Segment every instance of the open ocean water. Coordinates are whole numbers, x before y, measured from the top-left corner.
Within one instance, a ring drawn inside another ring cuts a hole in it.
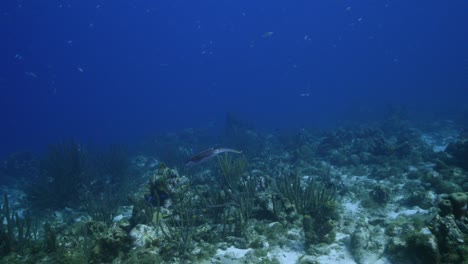
[[[3,0],[0,9],[0,263],[361,263],[468,263],[468,1],[340,0],[287,1],[179,0]]]

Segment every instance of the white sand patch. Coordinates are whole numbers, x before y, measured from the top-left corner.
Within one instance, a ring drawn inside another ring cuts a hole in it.
[[[330,245],[330,251],[328,254],[320,256],[316,258],[317,262],[321,264],[334,264],[338,263],[343,264],[356,264],[351,254],[347,248],[343,245],[344,246],[341,246],[337,244],[334,244]]]
[[[425,143],[432,147],[432,150],[435,152],[441,152],[445,150],[445,149],[448,145],[448,143],[444,144],[442,144],[437,140],[433,137],[429,135],[423,135],[421,138]]]
[[[444,149],[446,149],[448,145],[435,145],[437,146],[433,146],[433,151],[436,152],[442,152],[446,150]]]
[[[118,215],[113,218],[113,222],[117,222],[121,221],[124,217],[123,215]]]
[[[270,259],[277,259],[280,263],[285,264],[293,264],[297,263],[298,259],[303,255],[303,253],[289,249],[285,249],[277,247],[272,250],[272,251],[268,253],[267,257]]]
[[[219,249],[217,251],[216,256],[219,256],[228,257],[232,259],[238,259],[244,257],[248,252],[252,250],[253,249],[241,249],[231,246],[225,250]]]
[[[338,232],[336,234],[336,241],[340,241],[349,237],[350,235],[344,233]]]
[[[316,257],[314,260],[321,264],[357,264],[348,248],[343,244],[338,244],[336,243],[329,246],[331,248],[327,254]],[[391,262],[385,257],[380,258],[376,260],[374,255],[369,255],[369,258],[362,263],[383,264],[391,264]]]
[[[426,214],[430,212],[427,210],[422,209],[418,207],[416,207],[412,209],[407,209],[397,212],[389,212],[387,215],[388,217],[392,219],[396,219],[399,215],[405,215],[407,216],[417,214]]]
[[[345,201],[343,204],[344,209],[348,212],[345,213],[353,215],[359,213],[360,209],[360,202],[358,201],[354,202],[354,203],[348,200],[349,201]]]
[[[445,151],[445,150],[449,144],[456,141],[458,137],[457,132],[453,131],[447,131],[444,135],[436,134],[430,135],[432,134],[424,134],[420,137],[425,143],[431,146],[434,152],[441,152]]]
[[[302,257],[310,258],[316,261],[321,264],[357,264],[345,244],[339,243],[335,243],[325,247],[329,249],[323,248],[323,250],[328,252],[326,254],[318,256],[312,256],[304,255],[304,252],[294,250],[290,248],[285,248],[275,247],[268,253],[267,258],[271,260],[275,259],[284,264],[294,264],[298,262]],[[381,258],[376,261],[373,257],[371,262],[367,262],[374,264],[389,264],[392,263],[385,258]],[[342,238],[347,237],[347,235],[342,234]]]

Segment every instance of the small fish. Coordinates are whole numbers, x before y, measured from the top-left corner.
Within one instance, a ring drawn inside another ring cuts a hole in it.
[[[34,78],[38,78],[38,76],[33,72],[25,72],[26,75]]]
[[[264,38],[268,38],[273,36],[274,34],[274,32],[270,31],[268,32],[266,32],[262,34],[263,39]]]
[[[205,150],[194,155],[189,159],[185,162],[185,166],[192,166],[200,164],[222,153],[226,153],[227,152],[239,154],[243,152],[242,151],[226,148],[211,148],[206,150]]]

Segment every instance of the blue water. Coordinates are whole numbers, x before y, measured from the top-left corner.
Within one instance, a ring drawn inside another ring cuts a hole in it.
[[[118,0],[98,1],[85,0],[63,1],[5,0],[0,2],[0,146],[0,156],[19,150],[43,151],[48,144],[71,137],[80,141],[100,143],[134,142],[149,134],[195,127],[222,128],[227,112],[232,112],[256,125],[260,129],[286,129],[307,126],[330,126],[340,121],[380,118],[391,105],[405,107],[413,116],[427,119],[442,116],[456,117],[466,113],[468,96],[468,2],[463,0],[439,1],[322,0],[280,1],[203,0],[129,1]]]

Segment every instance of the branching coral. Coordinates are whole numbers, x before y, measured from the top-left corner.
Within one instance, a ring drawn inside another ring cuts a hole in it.
[[[37,209],[52,208],[62,208],[71,205],[79,201],[79,189],[81,185],[85,183],[86,177],[86,171],[88,164],[88,157],[85,151],[81,148],[79,144],[73,141],[65,143],[59,143],[50,147],[48,157],[42,162],[42,167],[44,172],[41,176],[38,182],[31,184],[26,191],[28,200],[33,207]]]
[[[292,173],[292,174],[280,176],[277,181],[277,185],[280,192],[289,202],[293,204],[298,213],[303,215],[318,212],[326,205],[335,203],[336,197],[336,190],[329,188],[327,188],[312,178],[307,179],[304,183],[304,187],[301,183],[301,177],[297,174]]]
[[[193,239],[196,227],[199,223],[199,214],[195,208],[196,208],[195,200],[191,194],[187,194],[184,198],[180,196],[174,204],[174,207],[171,215],[167,219],[159,221],[158,225],[165,238],[166,243],[163,244],[164,251],[175,253],[180,257],[184,259],[190,259],[189,252],[194,248]],[[174,254],[163,254],[165,258],[173,258]]]
[[[5,193],[4,198],[4,202],[1,208],[0,213],[0,257],[8,254],[14,251],[19,251],[32,239],[31,224],[31,218],[28,212],[25,216],[26,217],[22,218],[16,213],[11,212],[9,203],[7,195]]]
[[[253,211],[256,191],[256,189],[258,182],[257,178],[246,175],[245,172],[247,165],[247,161],[243,158],[234,160],[228,155],[222,155],[218,160],[225,182],[225,190],[230,200],[229,204],[237,208],[238,212],[239,234],[245,235],[246,228]]]
[[[329,243],[333,242],[335,238],[334,225],[334,221],[337,217],[337,210],[336,201],[337,197],[335,189],[326,187],[310,177],[305,181],[303,186],[301,177],[297,174],[292,174],[280,176],[277,181],[277,185],[280,192],[295,208],[297,212],[303,216],[302,222],[307,246],[317,243],[325,242]]]

